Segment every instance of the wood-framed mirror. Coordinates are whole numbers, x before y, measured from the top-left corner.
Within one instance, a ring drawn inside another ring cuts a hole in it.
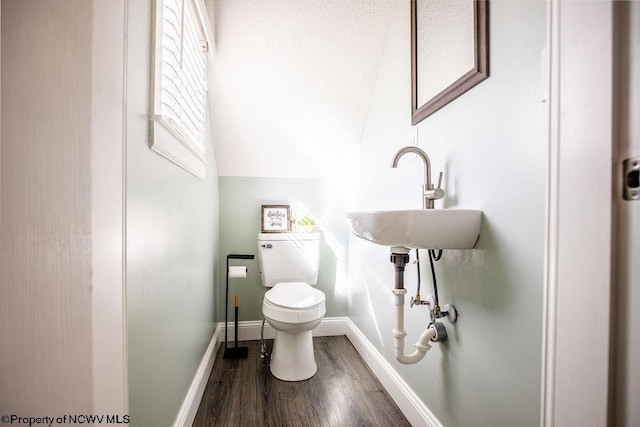
[[[412,125],[415,125],[488,77],[488,0],[411,0],[411,35]]]

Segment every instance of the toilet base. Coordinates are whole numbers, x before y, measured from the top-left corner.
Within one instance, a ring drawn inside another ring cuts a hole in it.
[[[315,375],[317,370],[317,366],[314,355],[313,346],[312,334],[311,330],[305,331],[284,331],[276,330],[276,334],[273,345],[270,364],[271,373],[277,378],[284,381],[300,381],[308,379]]]

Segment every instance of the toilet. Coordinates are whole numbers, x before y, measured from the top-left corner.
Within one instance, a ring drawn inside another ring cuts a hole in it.
[[[278,379],[286,381],[301,381],[312,377],[317,370],[313,349],[312,330],[319,325],[326,311],[324,293],[311,286],[316,284],[319,264],[320,233],[259,233],[258,238],[258,254],[263,286],[270,288],[265,294],[262,309],[265,319],[276,331],[271,357],[270,366],[271,373]]]

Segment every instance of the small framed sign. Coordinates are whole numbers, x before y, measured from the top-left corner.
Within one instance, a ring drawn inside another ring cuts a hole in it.
[[[261,227],[263,233],[267,233],[290,232],[290,205],[262,205],[261,209],[262,213],[261,218]]]

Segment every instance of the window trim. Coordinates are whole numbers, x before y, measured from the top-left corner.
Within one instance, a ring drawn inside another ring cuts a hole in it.
[[[169,117],[161,115],[162,67],[161,61],[162,44],[163,0],[154,0],[153,5],[153,21],[151,58],[153,70],[150,92],[151,96],[150,103],[150,129],[149,148],[201,179],[206,178],[206,167],[205,148],[203,143],[202,147],[197,146],[184,135],[180,126],[176,125]],[[214,44],[213,33],[203,0],[184,0],[185,6],[194,12],[194,17],[208,48],[207,63]],[[205,114],[208,107],[207,97],[205,94]]]

